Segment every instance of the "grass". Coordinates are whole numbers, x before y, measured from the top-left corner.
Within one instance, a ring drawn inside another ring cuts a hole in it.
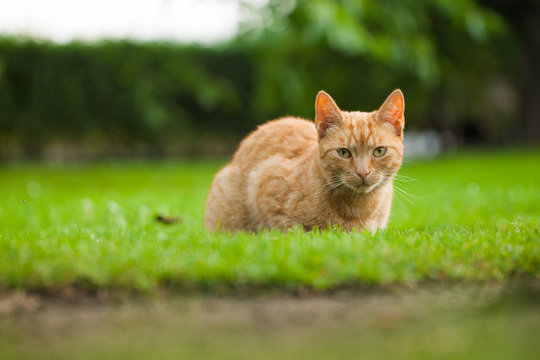
[[[209,161],[103,163],[80,165],[30,164],[5,164],[0,167],[0,290],[21,289],[51,289],[73,285],[91,289],[122,289],[151,291],[159,287],[206,289],[255,288],[295,290],[308,287],[320,290],[370,284],[408,284],[430,280],[502,281],[518,275],[538,277],[540,272],[540,150],[523,149],[503,152],[472,150],[434,160],[407,162],[399,173],[405,176],[397,185],[411,195],[396,195],[388,230],[376,233],[343,233],[337,229],[307,233],[297,230],[285,234],[269,231],[258,234],[214,234],[203,229],[204,201],[214,173],[223,164]],[[181,223],[167,226],[155,221],[155,214],[180,215]]]
[[[540,350],[537,335],[540,330],[540,150],[470,151],[431,160],[404,163],[397,186],[411,195],[398,191],[388,229],[378,233],[343,233],[337,229],[306,233],[297,229],[286,234],[269,231],[258,234],[214,234],[203,229],[204,202],[212,177],[222,163],[208,161],[103,163],[79,165],[27,164],[0,164],[0,359],[88,359],[149,358],[244,359],[351,358],[382,359],[536,359]],[[36,296],[30,289],[70,294],[74,287],[99,290],[97,297],[84,297],[72,303],[61,297]],[[149,297],[113,297],[114,301],[99,302],[100,296],[112,289],[157,294]],[[156,214],[181,216],[181,222],[168,226],[155,221]],[[237,297],[237,289],[264,289],[253,296]],[[160,296],[162,289],[196,289],[171,296]],[[303,293],[303,289],[325,290],[351,286],[347,291]],[[420,284],[415,290],[386,284]],[[207,297],[202,289],[227,295]]]

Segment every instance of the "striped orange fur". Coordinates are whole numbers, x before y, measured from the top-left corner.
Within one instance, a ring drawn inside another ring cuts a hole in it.
[[[301,226],[307,230],[337,225],[346,230],[376,230],[385,227],[389,216],[393,193],[393,178],[401,166],[403,154],[404,98],[401,90],[394,90],[378,110],[370,112],[353,112],[341,111],[331,97],[322,90],[316,97],[316,122],[290,117],[274,120],[260,126],[242,141],[231,162],[216,174],[206,204],[205,225],[209,230],[246,231],[255,231],[274,228],[285,230],[295,226]]]

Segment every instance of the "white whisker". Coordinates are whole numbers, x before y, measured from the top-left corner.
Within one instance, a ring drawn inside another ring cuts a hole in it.
[[[324,189],[323,193],[326,193],[337,189],[340,190],[339,188],[344,184],[343,180],[339,178],[334,178],[329,182],[324,185]]]
[[[423,183],[419,180],[414,178],[399,174],[395,174],[394,177],[394,179],[401,181],[408,182],[416,182]]]
[[[410,193],[407,191],[401,188],[396,184],[394,182],[394,188],[396,191],[396,195],[399,195],[400,196],[411,204],[414,205],[416,205],[413,199],[417,200],[419,197]],[[395,197],[398,198],[397,196]]]

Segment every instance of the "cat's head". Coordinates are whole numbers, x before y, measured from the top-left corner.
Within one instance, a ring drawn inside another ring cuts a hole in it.
[[[341,111],[331,97],[324,90],[318,93],[315,106],[316,112],[316,118],[315,122],[319,137],[319,153],[322,166],[328,178],[328,184],[329,188],[345,186],[360,193],[367,193],[391,180],[401,166],[403,154],[404,98],[401,90],[394,90],[377,111],[369,112],[351,112]]]

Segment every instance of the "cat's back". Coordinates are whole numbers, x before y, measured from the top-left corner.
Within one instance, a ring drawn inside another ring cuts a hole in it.
[[[218,224],[224,229],[233,231],[240,230],[256,230],[259,223],[253,219],[253,211],[250,207],[248,199],[249,194],[256,196],[256,189],[259,184],[266,183],[274,176],[280,178],[288,176],[293,168],[300,172],[304,161],[318,149],[318,135],[313,122],[297,118],[288,117],[268,122],[260,126],[242,141],[231,162],[216,174],[207,200],[205,216],[205,226],[209,229],[215,229]]]
[[[282,157],[285,159],[295,159],[316,150],[318,137],[316,129],[313,122],[299,118],[287,117],[268,122],[260,126],[243,140],[233,158],[232,163],[243,168],[252,167],[259,162],[274,156]]]

